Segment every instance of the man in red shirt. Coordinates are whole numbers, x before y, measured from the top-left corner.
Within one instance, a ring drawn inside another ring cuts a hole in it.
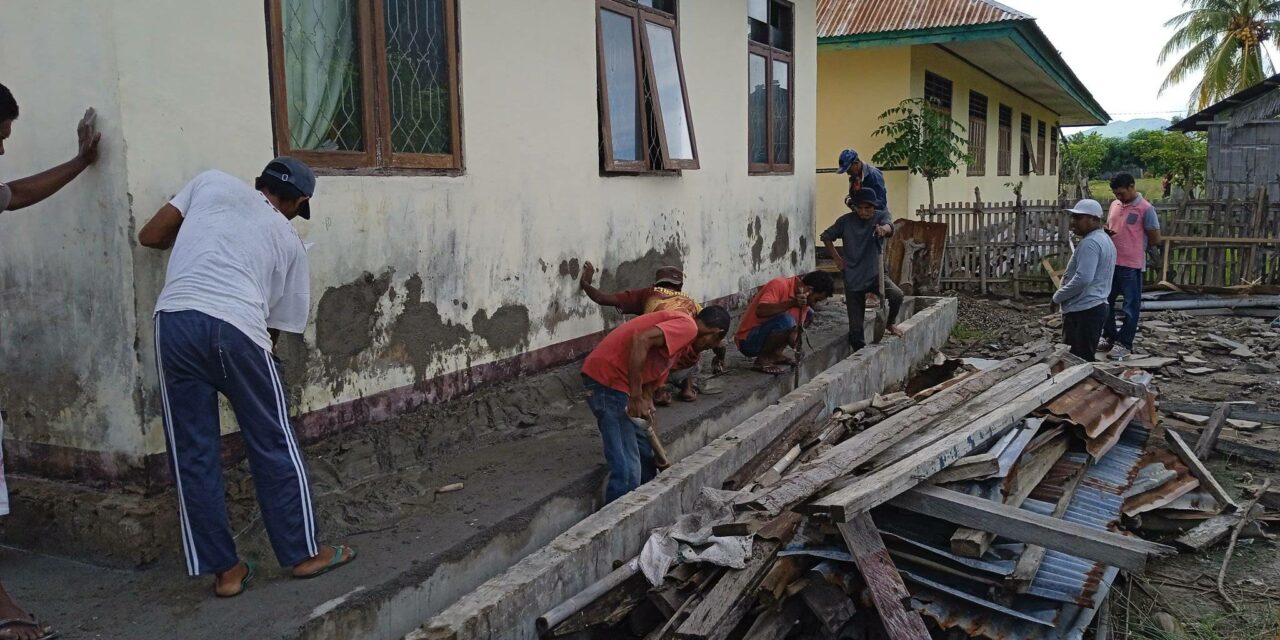
[[[742,354],[755,359],[754,368],[767,373],[778,374],[785,372],[783,365],[795,365],[795,360],[785,355],[784,350],[789,346],[796,346],[801,321],[807,327],[812,321],[811,306],[832,296],[834,288],[832,277],[827,272],[815,271],[803,276],[779,277],[767,282],[754,297],[742,318],[735,339]]]
[[[588,394],[588,404],[596,418],[602,438],[605,458],[609,468],[605,503],[613,501],[656,475],[653,455],[645,431],[630,418],[651,418],[653,411],[653,391],[670,369],[677,356],[688,347],[699,353],[718,346],[728,332],[731,315],[722,307],[713,305],[703,309],[695,318],[678,311],[664,310],[642,315],[623,324],[608,334],[586,359],[582,368],[583,382]]]
[[[595,271],[594,265],[588,261],[584,263],[579,285],[591,300],[602,306],[611,306],[628,315],[640,315],[662,310],[680,311],[694,318],[703,309],[692,297],[682,291],[683,273],[677,266],[661,266],[656,272],[653,286],[614,292],[604,292],[594,287],[592,282]],[[687,348],[676,360],[668,378],[670,382],[680,387],[682,400],[692,402],[698,397],[694,379],[700,368],[701,354]],[[667,380],[663,380],[655,392],[655,403],[665,407],[670,401],[670,394],[666,386]],[[713,370],[719,372],[723,370],[726,353],[721,346],[714,349]]]

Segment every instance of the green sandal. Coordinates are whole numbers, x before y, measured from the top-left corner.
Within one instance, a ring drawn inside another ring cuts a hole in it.
[[[317,577],[351,562],[356,556],[356,552],[354,548],[344,545],[327,545],[333,548],[335,552],[329,563],[321,569],[311,573],[303,575],[295,575],[294,577],[300,579],[309,579]]]
[[[228,598],[235,597],[242,594],[246,590],[248,585],[256,574],[256,563],[251,560],[244,560],[243,562],[247,569],[245,576],[240,580],[240,589],[234,593],[228,594],[221,594],[217,592],[216,580],[214,588],[216,596],[220,598]]]

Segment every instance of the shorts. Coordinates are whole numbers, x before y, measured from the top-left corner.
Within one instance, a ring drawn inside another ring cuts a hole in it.
[[[769,336],[781,332],[788,332],[797,326],[795,318],[788,312],[784,312],[768,319],[751,330],[743,340],[738,343],[740,352],[745,356],[754,358],[759,356]]]

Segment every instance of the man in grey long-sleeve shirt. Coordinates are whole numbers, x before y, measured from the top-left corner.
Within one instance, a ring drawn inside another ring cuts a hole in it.
[[[879,292],[880,253],[883,249],[883,238],[891,236],[894,228],[886,211],[876,209],[876,193],[870,189],[864,188],[850,194],[846,201],[852,211],[842,216],[819,236],[843,275],[849,326],[849,342],[854,352],[865,346],[864,322],[866,294]],[[886,331],[893,335],[902,335],[895,323],[903,298],[903,292],[886,277],[885,291],[889,306]],[[837,253],[832,242],[838,239],[842,240],[842,250]]]
[[[1071,214],[1071,231],[1081,238],[1063,276],[1063,284],[1053,295],[1053,301],[1061,306],[1064,317],[1063,322],[1064,341],[1071,347],[1071,353],[1087,361],[1095,361],[1094,353],[1109,314],[1108,298],[1116,261],[1116,248],[1102,226],[1102,206],[1092,198],[1079,201],[1074,208],[1066,210]]]

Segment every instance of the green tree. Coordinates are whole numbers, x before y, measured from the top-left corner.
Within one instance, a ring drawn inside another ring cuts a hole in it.
[[[1264,45],[1275,37],[1280,29],[1280,0],[1183,0],[1186,11],[1169,20],[1165,26],[1176,30],[1159,53],[1158,62],[1162,64],[1171,57],[1182,52],[1160,88],[1161,93],[1173,85],[1198,75],[1199,79],[1189,100],[1191,111],[1198,111],[1226,97],[1260,82],[1273,74],[1273,64]]]
[[[1144,168],[1158,175],[1170,174],[1174,175],[1174,184],[1189,190],[1197,187],[1203,180],[1207,162],[1207,141],[1203,133],[1193,132],[1187,134],[1165,131],[1137,131],[1130,134],[1126,141],[1134,154],[1141,161]]]
[[[956,170],[961,162],[971,162],[967,149],[967,140],[958,134],[966,129],[938,105],[921,98],[904,100],[878,117],[884,123],[873,132],[873,136],[885,136],[891,139],[871,159],[880,165],[905,166],[911,174],[924,176],[928,185],[930,211],[935,207],[933,183],[935,179],[943,177]]]
[[[1087,180],[1096,176],[1101,170],[1108,151],[1107,139],[1097,132],[1085,133],[1081,132],[1067,137],[1063,147],[1062,172],[1065,176],[1071,176],[1075,181]]]

